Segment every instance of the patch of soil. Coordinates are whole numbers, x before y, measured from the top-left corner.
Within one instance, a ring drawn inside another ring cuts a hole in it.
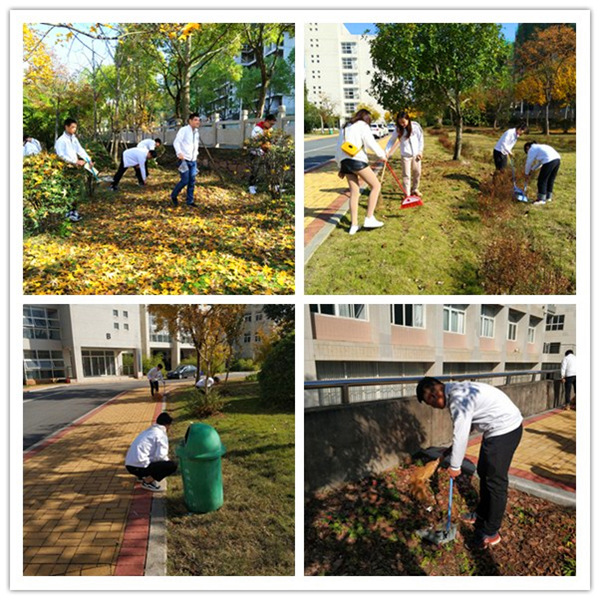
[[[461,522],[458,515],[474,510],[478,500],[478,479],[464,474],[455,480],[452,516],[452,523],[457,525],[457,534],[454,541],[438,546],[422,540],[415,532],[420,529],[439,528],[445,524],[448,504],[449,479],[443,470],[433,475],[428,487],[428,497],[417,499],[408,491],[417,466],[398,468],[326,493],[317,494],[307,500],[305,508],[305,575],[359,575],[491,575],[522,576],[575,575],[575,511],[511,489],[501,532],[502,542],[484,551],[473,548],[473,526]]]

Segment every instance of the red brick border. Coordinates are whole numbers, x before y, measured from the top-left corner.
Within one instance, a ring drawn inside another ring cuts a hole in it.
[[[313,218],[313,221],[304,229],[304,245],[307,246],[322,228],[326,225],[329,218],[334,215],[349,198],[349,193],[340,194],[340,195],[326,208]]]
[[[570,492],[576,491],[576,485],[565,484],[551,479],[536,475],[528,471],[511,467],[509,470],[510,475],[531,481],[535,483],[545,484],[551,487],[555,487]],[[537,415],[524,420],[522,425],[525,427],[531,424],[544,419],[552,415],[563,412],[563,409],[554,409],[541,415]],[[470,440],[467,447],[471,447],[480,443],[482,439],[483,435],[479,435]],[[476,464],[478,459],[475,455],[467,454],[464,456]]]
[[[144,576],[145,567],[149,541],[150,522],[153,492],[146,490],[137,482],[134,489],[133,499],[129,509],[122,542],[115,567],[114,576]],[[152,423],[162,411],[162,400],[156,402]]]

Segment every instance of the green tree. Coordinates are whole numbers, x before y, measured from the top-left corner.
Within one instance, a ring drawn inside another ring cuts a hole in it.
[[[295,329],[295,305],[291,304],[268,304],[264,305],[263,312],[267,318],[275,323],[283,334],[284,335]]]
[[[371,54],[375,70],[372,82],[372,92],[379,103],[395,110],[401,110],[407,107],[417,108],[442,99],[451,112],[455,127],[454,161],[460,159],[465,105],[471,101],[471,92],[480,84],[495,74],[501,56],[506,50],[499,24],[487,23],[424,23],[420,24],[388,23],[377,23],[379,34],[371,41]]]

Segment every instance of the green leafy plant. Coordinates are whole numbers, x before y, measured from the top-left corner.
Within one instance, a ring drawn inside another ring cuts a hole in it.
[[[294,371],[295,365],[294,332],[290,332],[275,344],[265,360],[258,377],[262,399],[268,403],[294,406]]]

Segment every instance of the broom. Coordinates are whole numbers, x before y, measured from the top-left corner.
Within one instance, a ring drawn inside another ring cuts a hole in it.
[[[423,205],[422,199],[418,196],[414,195],[408,195],[402,184],[389,163],[386,160],[386,165],[403,193],[405,197],[400,207],[402,209],[414,207]]]

